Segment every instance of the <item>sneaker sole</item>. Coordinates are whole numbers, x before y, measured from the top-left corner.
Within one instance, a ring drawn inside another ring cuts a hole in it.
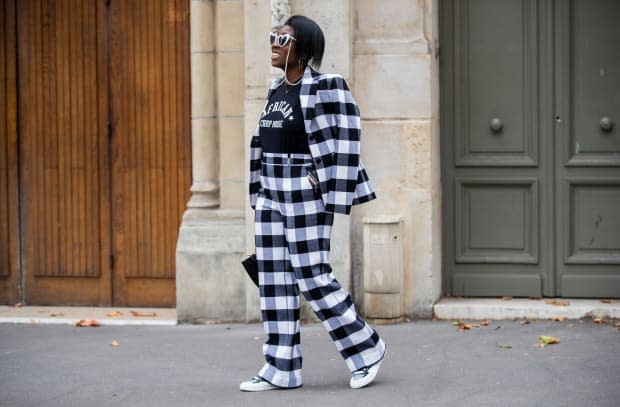
[[[251,383],[245,383],[245,382],[240,384],[240,390],[246,392],[257,392],[271,390],[278,389],[278,387],[267,382],[257,383],[259,384]]]

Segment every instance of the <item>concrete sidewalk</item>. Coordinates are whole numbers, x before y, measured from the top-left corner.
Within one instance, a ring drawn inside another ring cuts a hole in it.
[[[260,393],[243,393],[238,390],[239,382],[254,375],[262,363],[261,347],[264,337],[261,324],[186,325],[170,326],[103,326],[95,328],[80,328],[64,325],[24,324],[0,324],[0,407],[129,406],[133,407],[184,406],[438,406],[617,406],[620,399],[620,330],[610,324],[596,324],[589,318],[582,320],[566,320],[562,322],[508,320],[492,321],[487,325],[460,332],[452,321],[424,321],[376,327],[388,345],[388,353],[377,380],[367,388],[354,391],[348,387],[349,373],[322,325],[312,324],[302,326],[302,342],[304,354],[304,387],[294,390],[279,390]],[[541,334],[560,337],[560,343],[541,349],[535,347]]]
[[[14,306],[0,305],[0,323],[52,324],[59,324],[72,325],[81,320],[95,320],[102,325],[177,325],[177,313],[175,308],[150,308],[136,307],[132,308],[114,307],[64,306]]]

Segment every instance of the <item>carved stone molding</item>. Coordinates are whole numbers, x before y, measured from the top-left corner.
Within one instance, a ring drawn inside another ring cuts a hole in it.
[[[284,23],[291,15],[291,6],[289,0],[271,0],[272,26],[272,28],[276,28],[281,27]]]

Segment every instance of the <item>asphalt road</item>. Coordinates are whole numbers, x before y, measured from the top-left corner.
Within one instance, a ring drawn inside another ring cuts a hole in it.
[[[302,343],[304,355],[304,387],[293,390],[278,390],[259,393],[243,393],[238,390],[239,383],[255,374],[262,363],[261,347],[263,340],[262,325],[256,324],[153,326],[111,326],[79,328],[73,326],[0,324],[0,406],[84,407],[107,406],[155,407],[162,406],[339,406],[545,406],[620,406],[620,330],[611,324],[597,324],[587,320],[539,321],[524,324],[520,321],[491,321],[489,325],[460,332],[451,321],[424,321],[376,327],[388,345],[388,352],[376,382],[364,389],[354,390],[348,387],[349,373],[322,325],[312,324],[302,326]],[[541,334],[560,338],[560,343],[541,348],[535,347]]]

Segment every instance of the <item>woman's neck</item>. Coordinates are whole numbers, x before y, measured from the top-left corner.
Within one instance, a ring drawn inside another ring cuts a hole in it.
[[[296,82],[303,76],[304,70],[300,70],[297,66],[295,67],[289,67],[287,71],[286,72],[286,78],[288,82]]]

